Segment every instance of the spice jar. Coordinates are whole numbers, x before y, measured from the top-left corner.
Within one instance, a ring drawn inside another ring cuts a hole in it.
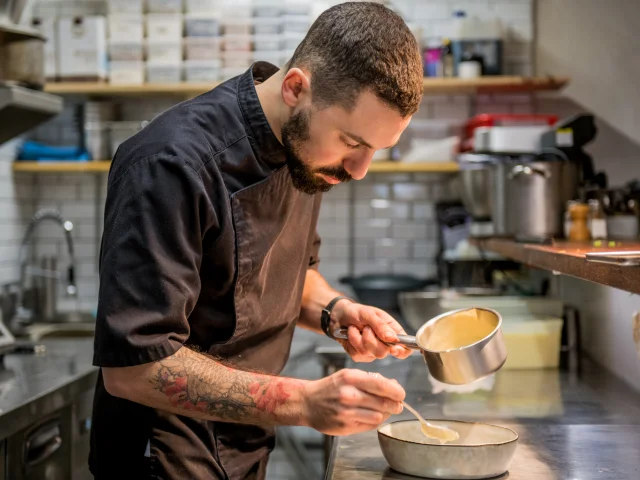
[[[571,219],[571,227],[569,231],[569,240],[579,242],[585,242],[590,240],[590,233],[588,227],[589,205],[582,203],[574,203],[569,205],[569,212]]]

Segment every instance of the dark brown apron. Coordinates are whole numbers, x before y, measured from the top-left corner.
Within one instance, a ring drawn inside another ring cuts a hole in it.
[[[231,202],[236,241],[237,278],[235,288],[236,329],[233,336],[226,344],[214,346],[207,352],[239,367],[271,374],[279,374],[287,361],[293,333],[300,313],[302,292],[312,251],[321,196],[310,196],[293,189],[288,169],[284,167],[261,182],[231,195]],[[151,447],[152,473],[154,462],[160,460],[166,469],[166,463],[172,464],[172,474],[179,478],[246,480],[264,480],[268,455],[275,445],[274,429],[220,422],[208,422],[158,413],[183,437],[184,449],[175,448],[176,438],[171,434],[170,448],[154,448],[167,432],[154,429]],[[201,458],[193,452],[194,444],[213,450],[213,464],[210,458]],[[194,457],[186,461],[178,456],[192,452]]]

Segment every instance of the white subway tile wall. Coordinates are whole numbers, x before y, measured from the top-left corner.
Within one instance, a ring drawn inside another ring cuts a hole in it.
[[[411,265],[404,273],[418,273],[422,277],[432,277],[436,275],[435,260],[439,247],[435,222],[435,203],[451,196],[450,188],[430,175],[418,174],[370,174],[361,181],[342,186],[324,195],[319,228],[322,239],[320,271],[333,286],[345,288],[339,284],[339,278],[347,274],[382,273],[402,272],[404,266]],[[349,191],[352,187],[355,191],[355,201],[353,206],[354,236],[354,272],[349,272],[349,233],[351,222]],[[381,194],[374,199],[376,191]]]
[[[351,216],[348,199],[352,187],[355,198],[354,218],[355,224],[355,273],[380,272],[413,273],[422,276],[435,275],[434,257],[438,249],[435,221],[434,202],[456,195],[438,176],[422,174],[370,174],[363,181],[337,187],[325,196],[318,228],[323,238],[320,270],[332,284],[338,286],[338,279],[348,273],[349,235]],[[29,218],[40,207],[56,207],[75,224],[74,236],[78,262],[79,300],[81,304],[94,305],[97,298],[97,258],[101,233],[106,175],[98,176],[103,198],[96,198],[99,189],[94,175],[21,175],[12,179],[10,164],[11,156],[5,150],[4,157],[0,155],[0,254],[0,282],[14,281],[17,273],[15,262],[19,242]],[[512,74],[531,74],[531,55],[533,24],[533,0],[481,0],[475,1],[437,0],[395,0],[391,3],[412,25],[421,28],[422,39],[450,34],[452,13],[459,9],[483,17],[498,16],[505,27],[506,40],[504,51],[505,69]],[[535,110],[529,95],[492,96],[482,95],[474,103],[465,95],[427,96],[415,118],[422,123],[407,135],[434,138],[454,134],[469,115],[485,112],[530,113]],[[36,130],[34,139],[54,144],[78,144],[80,130],[74,125],[77,108],[86,98],[66,97],[64,113]],[[104,1],[68,0],[37,0],[33,12],[42,17],[105,13]],[[129,98],[119,103],[120,120],[149,120],[173,105],[174,99],[155,97],[150,101],[143,98]],[[65,266],[66,248],[61,234],[54,226],[42,224],[37,231],[38,255],[50,252],[59,255],[61,264]],[[61,301],[61,306],[73,304]]]
[[[14,176],[11,167],[21,140],[13,140],[0,145],[0,284],[12,283],[18,280],[19,272],[17,261],[19,250],[19,246],[29,220],[35,211],[32,199],[33,190],[31,177]]]

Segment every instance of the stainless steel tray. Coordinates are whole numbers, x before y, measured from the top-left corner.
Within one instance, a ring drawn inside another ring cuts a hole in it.
[[[640,251],[620,251],[614,252],[608,251],[610,252],[596,252],[586,253],[586,258],[588,262],[601,263],[622,266],[640,266]]]

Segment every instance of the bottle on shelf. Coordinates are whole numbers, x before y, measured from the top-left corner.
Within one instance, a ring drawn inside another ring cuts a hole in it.
[[[453,52],[450,39],[443,39],[441,51],[442,72],[443,74],[442,76],[446,78],[450,78],[454,76],[454,63]]]
[[[589,228],[592,240],[603,240],[607,239],[607,221],[601,203],[598,199],[591,199],[589,202]]]

